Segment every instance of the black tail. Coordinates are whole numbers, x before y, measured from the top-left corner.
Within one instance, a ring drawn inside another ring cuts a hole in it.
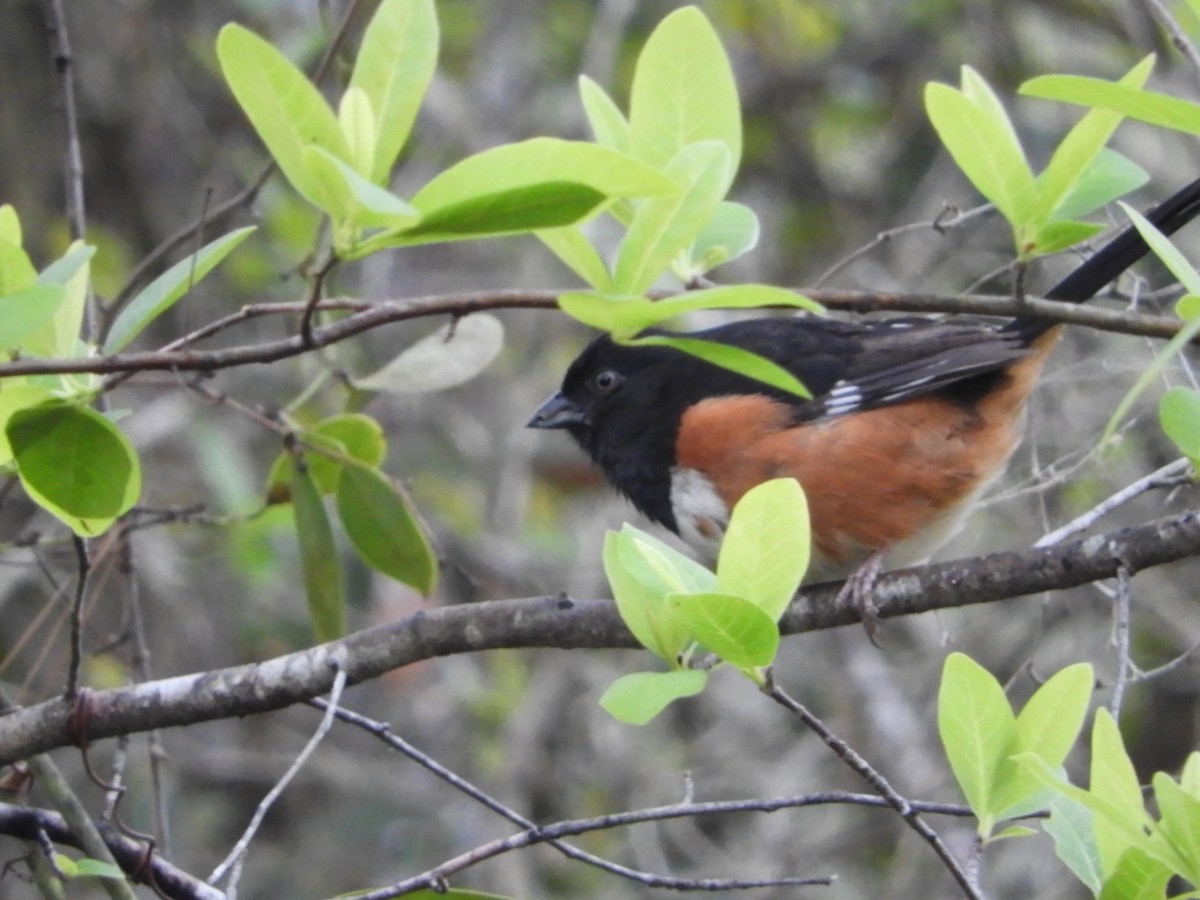
[[[1092,297],[1106,285],[1146,255],[1149,248],[1135,228],[1129,224],[1117,236],[1046,293],[1046,298],[1073,303],[1083,303]],[[1183,188],[1148,212],[1145,217],[1165,234],[1172,234],[1200,214],[1200,178]],[[1011,327],[1026,339],[1031,340],[1053,327],[1053,323],[1045,320],[1026,319],[1015,321]]]

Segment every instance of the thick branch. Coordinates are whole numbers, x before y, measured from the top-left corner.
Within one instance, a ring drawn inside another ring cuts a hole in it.
[[[356,632],[343,639],[259,663],[154,681],[118,689],[81,694],[73,704],[58,698],[0,716],[0,766],[40,752],[87,740],[279,709],[327,693],[334,681],[334,659],[344,659],[348,684],[369,680],[390,670],[430,658],[500,648],[628,648],[636,646],[610,600],[574,600],[564,596],[486,602],[424,610],[397,621]],[[1189,513],[1053,547],[997,554],[893,572],[880,577],[875,588],[881,618],[976,604],[1078,585],[1114,576],[1122,566],[1133,572],[1200,554],[1200,515]],[[858,612],[835,603],[837,585],[819,585],[803,589],[781,622],[781,629],[790,635],[857,622]]]

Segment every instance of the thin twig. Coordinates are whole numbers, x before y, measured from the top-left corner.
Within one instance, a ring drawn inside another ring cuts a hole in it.
[[[1034,544],[1035,548],[1052,546],[1090,527],[1106,514],[1146,492],[1161,487],[1171,487],[1189,481],[1187,474],[1191,465],[1189,460],[1182,458],[1165,465],[1116,492],[1076,518],[1052,532],[1045,535]]]
[[[1186,59],[1193,70],[1193,74],[1200,80],[1200,53],[1190,39],[1187,34],[1163,4],[1158,0],[1140,0],[1147,12],[1168,35],[1172,43]]]
[[[913,830],[927,842],[962,889],[965,896],[974,900],[984,900],[981,893],[935,831],[924,821],[912,803],[897,792],[884,777],[847,743],[835,734],[803,704],[778,687],[769,673],[762,690],[766,695],[789,711],[822,739],[839,758],[876,790]]]
[[[207,883],[214,884],[223,878],[231,869],[242,861],[266,814],[330,730],[334,721],[334,715],[346,683],[346,670],[343,664],[333,660],[332,665],[336,668],[328,706],[320,724],[310,739],[284,774],[258,805],[254,814],[244,833],[227,856],[206,879]],[[231,880],[227,892],[232,900],[236,893],[236,883]]]
[[[1117,654],[1117,673],[1109,705],[1113,718],[1119,721],[1124,694],[1129,683],[1133,668],[1130,646],[1130,633],[1132,586],[1132,578],[1128,568],[1123,566],[1118,570],[1116,594],[1113,612],[1114,618],[1114,638]]]
[[[77,565],[77,575],[76,588],[70,616],[70,657],[68,675],[64,694],[66,701],[73,701],[77,698],[79,677],[83,657],[82,644],[82,612],[91,566],[87,541],[80,536],[73,536],[73,545],[76,553]]]

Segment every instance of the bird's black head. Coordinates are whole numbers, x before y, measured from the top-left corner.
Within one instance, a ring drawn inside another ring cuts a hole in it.
[[[528,427],[567,430],[600,467],[610,482],[630,498],[643,513],[672,529],[676,528],[670,502],[670,470],[675,461],[675,435],[686,402],[678,388],[681,383],[686,384],[688,365],[679,366],[684,355],[671,348],[651,346],[623,346],[604,336],[593,341],[569,367],[560,390],[550,397],[528,422]]]

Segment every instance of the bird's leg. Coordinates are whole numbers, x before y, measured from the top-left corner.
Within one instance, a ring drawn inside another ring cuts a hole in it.
[[[876,647],[880,647],[878,636],[880,625],[877,606],[873,596],[875,583],[882,569],[886,556],[886,550],[878,549],[871,552],[855,571],[848,576],[840,589],[835,601],[838,608],[847,608],[855,610],[859,615],[867,635],[870,640]]]

